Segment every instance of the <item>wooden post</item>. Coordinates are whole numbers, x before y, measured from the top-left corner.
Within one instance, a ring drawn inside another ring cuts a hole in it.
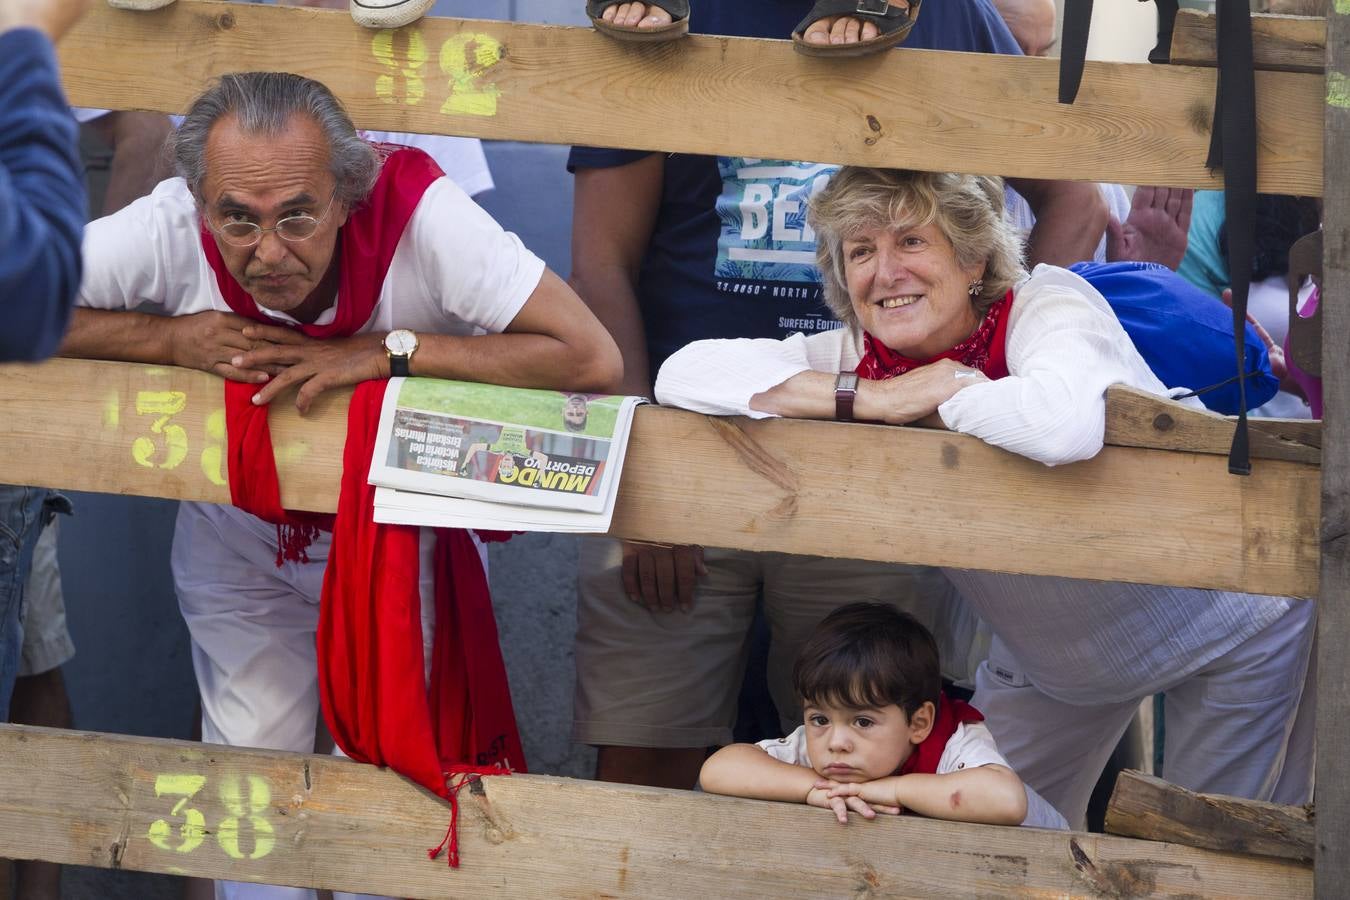
[[[1328,9],[1324,148],[1325,172],[1343,174],[1328,179],[1325,186],[1322,308],[1323,338],[1329,364],[1324,367],[1324,464],[1322,470],[1322,541],[1318,655],[1318,723],[1317,806],[1316,895],[1321,898],[1350,897],[1350,773],[1337,751],[1350,732],[1350,648],[1345,637],[1350,633],[1350,484],[1350,370],[1344,349],[1350,344],[1350,204],[1350,182],[1343,176],[1350,166],[1350,8],[1341,0]]]

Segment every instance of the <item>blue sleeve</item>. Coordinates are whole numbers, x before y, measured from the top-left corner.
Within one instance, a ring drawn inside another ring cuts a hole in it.
[[[0,360],[38,360],[54,353],[63,334],[81,277],[80,243],[87,202],[76,145],[76,126],[61,91],[54,52],[46,37],[34,29],[17,29],[0,34],[0,249]]]
[[[910,36],[902,46],[909,48],[1016,55],[1023,55],[1006,24],[989,0],[925,0]]]
[[[1202,392],[1198,396],[1207,408],[1225,415],[1236,415],[1241,409],[1239,388],[1234,380],[1237,374],[1232,312],[1217,299],[1165,267],[1152,263],[1115,262],[1111,263],[1076,263],[1069,268],[1102,293],[1140,354],[1158,378],[1169,388],[1183,387]],[[1273,398],[1280,384],[1272,373],[1266,348],[1249,322],[1244,329],[1244,372],[1247,376],[1247,409],[1254,409]]]
[[[570,151],[567,164],[567,170],[574,175],[578,168],[608,168],[626,165],[650,155],[652,151],[595,148],[575,146]]]

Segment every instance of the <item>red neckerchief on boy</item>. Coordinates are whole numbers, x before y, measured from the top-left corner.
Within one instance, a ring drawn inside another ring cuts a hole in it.
[[[230,490],[235,504],[279,525],[279,558],[301,559],[316,527],[332,527],[333,540],[325,576],[318,633],[319,686],[325,720],[337,744],[354,760],[390,767],[452,802],[450,862],[458,865],[454,839],[455,793],[470,777],[525,768],[484,572],[476,545],[464,530],[437,529],[435,559],[435,611],[430,692],[425,677],[419,590],[419,528],[378,524],[373,522],[373,490],[367,479],[385,385],[384,381],[358,384],[351,404],[338,516],[330,517],[282,510],[266,409],[250,402],[257,385],[225,382]],[[335,321],[328,326],[297,326],[311,337],[341,337],[356,333],[369,319],[378,300],[390,260],[423,193],[442,173],[422,151],[383,147],[388,156],[369,201],[353,211],[339,235],[340,283]],[[238,314],[276,326],[230,276],[209,232],[203,229],[203,244],[227,303]],[[484,540],[505,539],[496,533],[484,533]],[[287,538],[282,528],[301,529]]]
[[[1009,374],[1006,363],[1006,331],[1014,293],[1010,290],[1003,298],[993,304],[978,327],[969,338],[946,351],[924,360],[915,360],[896,353],[868,333],[864,331],[864,355],[854,371],[861,377],[870,380],[885,380],[943,359],[951,359],[978,370],[992,380],[1005,377]]]
[[[936,774],[940,760],[948,742],[961,724],[984,721],[983,715],[967,702],[940,694],[934,725],[927,737],[916,747],[897,774],[903,775],[915,773]]]

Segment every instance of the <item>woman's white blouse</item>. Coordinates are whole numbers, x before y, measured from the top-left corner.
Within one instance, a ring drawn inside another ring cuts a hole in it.
[[[1104,299],[1089,283],[1068,270],[1042,264],[1016,288],[1008,326],[1006,348],[1009,377],[967,386],[937,409],[946,427],[1051,466],[1093,457],[1102,447],[1105,422],[1105,390],[1116,382],[1163,395],[1169,392],[1148,367]],[[854,370],[862,354],[862,334],[857,328],[843,328],[806,337],[800,333],[781,341],[766,339],[709,340],[692,343],[671,356],[660,370],[654,390],[660,403],[715,415],[745,415],[757,418],[773,415],[748,408],[751,398],[808,369],[832,373]]]

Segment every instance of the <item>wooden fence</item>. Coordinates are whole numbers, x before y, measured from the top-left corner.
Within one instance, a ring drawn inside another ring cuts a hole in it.
[[[1343,896],[1350,894],[1350,777],[1331,752],[1319,761],[1315,883],[1305,855],[1283,860],[1121,838],[902,819],[840,827],[806,808],[535,776],[494,778],[464,800],[462,869],[424,857],[447,823],[447,805],[388,772],[329,758],[5,726],[0,729],[0,855],[412,896],[603,896],[952,894]],[[1089,63],[1076,104],[1057,105],[1054,61],[908,50],[845,63],[804,59],[782,42],[691,36],[678,47],[623,47],[582,29],[431,18],[397,31],[361,31],[342,13],[183,0],[155,14],[96,7],[60,47],[69,97],[80,105],[179,112],[214,74],[279,67],[328,82],[363,128],[1148,184],[1218,186],[1204,162],[1214,84],[1204,21],[1182,20],[1193,67]],[[647,408],[637,418],[613,533],[647,539],[895,560],[895,548],[837,516],[838,458],[854,460],[849,484],[980,527],[1000,539],[955,546],[940,524],[906,543],[904,561],[1321,596],[1319,740],[1336,748],[1350,725],[1347,585],[1350,581],[1350,378],[1344,365],[1326,367],[1326,430],[1294,422],[1260,426],[1252,478],[1226,475],[1227,422],[1124,390],[1112,390],[1107,450],[1089,462],[1049,470],[958,434],[806,422],[720,420]],[[205,500],[225,499],[219,382],[198,372],[123,364],[59,361],[0,368],[0,481]],[[1347,166],[1350,28],[1336,11],[1319,37],[1300,24],[1294,55],[1286,27],[1258,21],[1258,65],[1293,70],[1257,72],[1261,187],[1268,192],[1326,195],[1325,346],[1347,345],[1347,263],[1350,182],[1322,177]],[[324,399],[306,422],[278,404],[273,428],[285,505],[320,510],[334,507],[346,396]],[[1307,44],[1326,44],[1325,74],[1314,70]]]

